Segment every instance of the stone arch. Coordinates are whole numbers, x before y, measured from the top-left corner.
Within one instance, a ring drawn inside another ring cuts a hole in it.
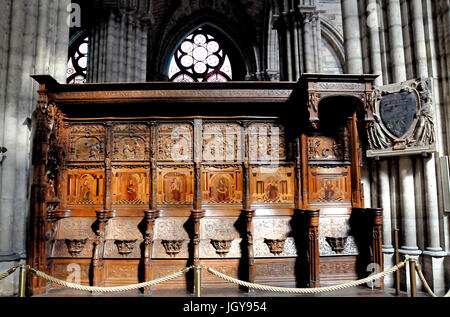
[[[233,71],[237,76],[233,76],[233,80],[242,80],[251,78],[257,71],[257,64],[255,51],[256,45],[254,39],[253,32],[251,27],[247,28],[248,19],[239,24],[222,14],[209,8],[205,8],[184,16],[176,11],[168,22],[157,43],[159,47],[155,48],[158,52],[153,61],[149,61],[151,64],[149,68],[155,73],[159,80],[167,80],[167,72],[171,58],[179,45],[189,34],[200,27],[207,27],[213,34],[212,35],[219,38],[226,49],[232,64]]]
[[[321,26],[321,31],[322,43],[320,44],[324,46],[324,51],[328,51],[331,56],[334,60],[335,68],[342,70],[334,73],[344,73],[345,60],[344,41],[343,37],[337,29],[325,19],[321,18],[320,20]],[[326,60],[322,59],[322,67],[326,64]],[[321,70],[325,73],[326,71]]]

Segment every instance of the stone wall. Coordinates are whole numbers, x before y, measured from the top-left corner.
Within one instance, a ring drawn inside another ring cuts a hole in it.
[[[1,156],[0,175],[0,273],[25,260],[26,254],[26,226],[29,204],[30,152],[30,143],[32,120],[32,113],[37,103],[37,86],[29,75],[47,73],[53,75],[59,82],[65,82],[69,29],[67,22],[68,15],[67,10],[70,0],[53,0],[45,1],[5,0],[0,2],[0,11],[2,16],[0,22],[0,145],[8,150]],[[17,281],[17,274],[13,277],[9,277],[0,283],[0,295],[11,295],[18,290],[14,286]]]

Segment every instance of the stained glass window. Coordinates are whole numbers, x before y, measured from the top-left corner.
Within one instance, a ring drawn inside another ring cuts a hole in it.
[[[232,71],[229,58],[224,51],[217,40],[212,36],[206,33],[200,27],[186,38],[177,49],[171,61],[169,68],[169,80],[176,82],[226,82],[232,80]]]
[[[88,37],[81,37],[76,41],[69,47],[69,56],[66,73],[67,77],[67,83],[72,84],[80,84],[86,82],[87,66],[88,44]]]

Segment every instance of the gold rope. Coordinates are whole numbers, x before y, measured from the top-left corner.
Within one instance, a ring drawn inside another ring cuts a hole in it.
[[[30,268],[28,269],[36,275],[56,284],[69,288],[86,291],[97,292],[119,292],[132,290],[151,286],[171,280],[181,276],[192,268],[192,266],[184,269],[178,272],[173,273],[164,277],[150,281],[134,284],[124,286],[108,287],[88,286],[67,282],[53,277],[43,272]]]
[[[413,258],[409,259],[415,263],[415,269],[419,277],[428,293],[433,297],[439,297],[432,291],[423,274],[421,268],[420,264]],[[444,297],[450,297],[450,290],[443,296]]]
[[[14,267],[13,267],[8,270],[5,272],[1,274],[0,275],[0,280],[1,280],[7,277],[13,273],[15,272],[18,267],[18,266]]]
[[[363,279],[342,284],[327,287],[311,288],[294,288],[278,287],[251,283],[239,280],[226,275],[215,270],[209,267],[203,267],[210,273],[218,277],[228,281],[245,287],[274,292],[296,293],[305,294],[309,294],[326,292],[338,290],[363,284],[379,279],[396,271],[403,267],[408,260],[406,260],[394,266],[386,271],[375,274]]]

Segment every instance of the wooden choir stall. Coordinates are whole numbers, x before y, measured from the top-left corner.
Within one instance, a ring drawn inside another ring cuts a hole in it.
[[[332,75],[304,74],[298,82],[162,83],[115,83],[68,85],[58,83],[49,75],[32,75],[40,84],[38,105],[34,116],[33,165],[34,170],[28,240],[28,265],[58,278],[87,285],[104,286],[126,285],[162,277],[191,265],[203,264],[235,278],[262,284],[292,287],[314,287],[368,276],[367,266],[371,263],[382,265],[381,242],[381,209],[364,209],[360,169],[364,153],[366,125],[372,120],[372,99],[374,75]],[[237,287],[202,270],[202,288],[232,288]],[[152,288],[193,288],[192,269],[188,274]],[[59,287],[33,275],[29,279],[30,294],[37,294]]]

